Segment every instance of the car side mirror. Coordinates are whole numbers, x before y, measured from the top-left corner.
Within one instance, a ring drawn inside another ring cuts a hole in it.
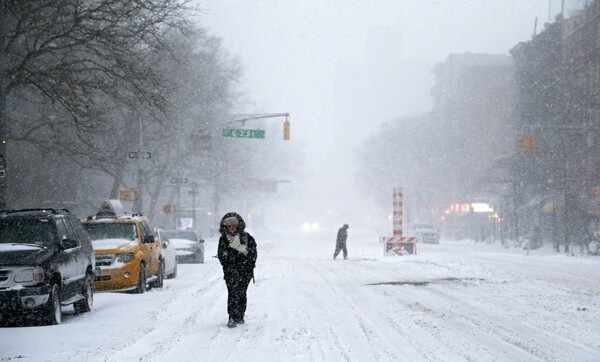
[[[167,248],[167,243],[163,242],[162,243],[162,248],[165,249]]]
[[[155,239],[153,235],[145,235],[143,239],[143,243],[150,243],[154,242]]]
[[[66,238],[62,240],[60,244],[61,249],[65,250],[74,248],[78,246],[78,242],[77,241],[73,239]]]

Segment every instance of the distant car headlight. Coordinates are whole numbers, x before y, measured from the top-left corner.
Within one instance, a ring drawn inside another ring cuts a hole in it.
[[[132,253],[124,253],[120,254],[117,254],[116,256],[116,260],[122,263],[129,263],[132,259],[133,261],[134,254]]]
[[[310,232],[317,231],[319,230],[319,226],[318,223],[314,222],[313,223],[305,222],[302,227],[302,230],[306,232]]]
[[[43,282],[45,278],[45,273],[43,268],[39,267],[33,268],[28,268],[21,270],[15,275],[14,280],[17,283],[36,283]]]

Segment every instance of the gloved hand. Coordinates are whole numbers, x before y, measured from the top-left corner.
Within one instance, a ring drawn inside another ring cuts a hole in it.
[[[229,246],[235,249],[238,249],[239,251],[239,248],[242,244],[240,242],[239,236],[236,235],[229,243]]]
[[[241,253],[245,255],[249,254],[248,253],[247,249],[247,245],[241,244],[240,241],[239,237],[237,234],[231,241],[229,244],[229,246],[235,249]]]

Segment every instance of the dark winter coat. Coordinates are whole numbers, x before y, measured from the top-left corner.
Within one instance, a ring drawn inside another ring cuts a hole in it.
[[[225,279],[230,280],[235,279],[251,281],[257,258],[257,246],[253,237],[248,233],[244,231],[245,227],[245,223],[239,215],[234,213],[224,215],[223,219],[232,216],[237,216],[239,221],[238,230],[240,237],[240,243],[247,246],[248,254],[245,255],[233,248],[229,247],[229,242],[226,235],[226,228],[221,220],[220,230],[221,234],[219,241],[217,255],[223,269]]]
[[[347,226],[344,225],[339,229],[337,234],[336,245],[344,245],[346,244],[347,236]]]

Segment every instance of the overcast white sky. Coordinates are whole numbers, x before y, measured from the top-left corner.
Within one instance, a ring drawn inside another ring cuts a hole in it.
[[[445,61],[450,53],[482,53],[505,54],[519,42],[531,40],[536,16],[538,20],[537,32],[541,31],[543,24],[560,12],[561,0],[309,0],[200,0],[200,6],[207,11],[198,20],[215,35],[223,38],[225,48],[240,58],[244,69],[244,88],[252,102],[245,111],[262,113],[291,112],[292,130],[291,147],[302,145],[306,150],[310,166],[305,172],[323,192],[318,199],[332,203],[355,191],[351,189],[352,182],[346,182],[353,172],[353,151],[367,135],[377,130],[380,124],[404,116],[427,112],[431,108],[430,89],[433,84],[431,70],[435,64]],[[583,4],[584,0],[565,0],[566,15]]]

